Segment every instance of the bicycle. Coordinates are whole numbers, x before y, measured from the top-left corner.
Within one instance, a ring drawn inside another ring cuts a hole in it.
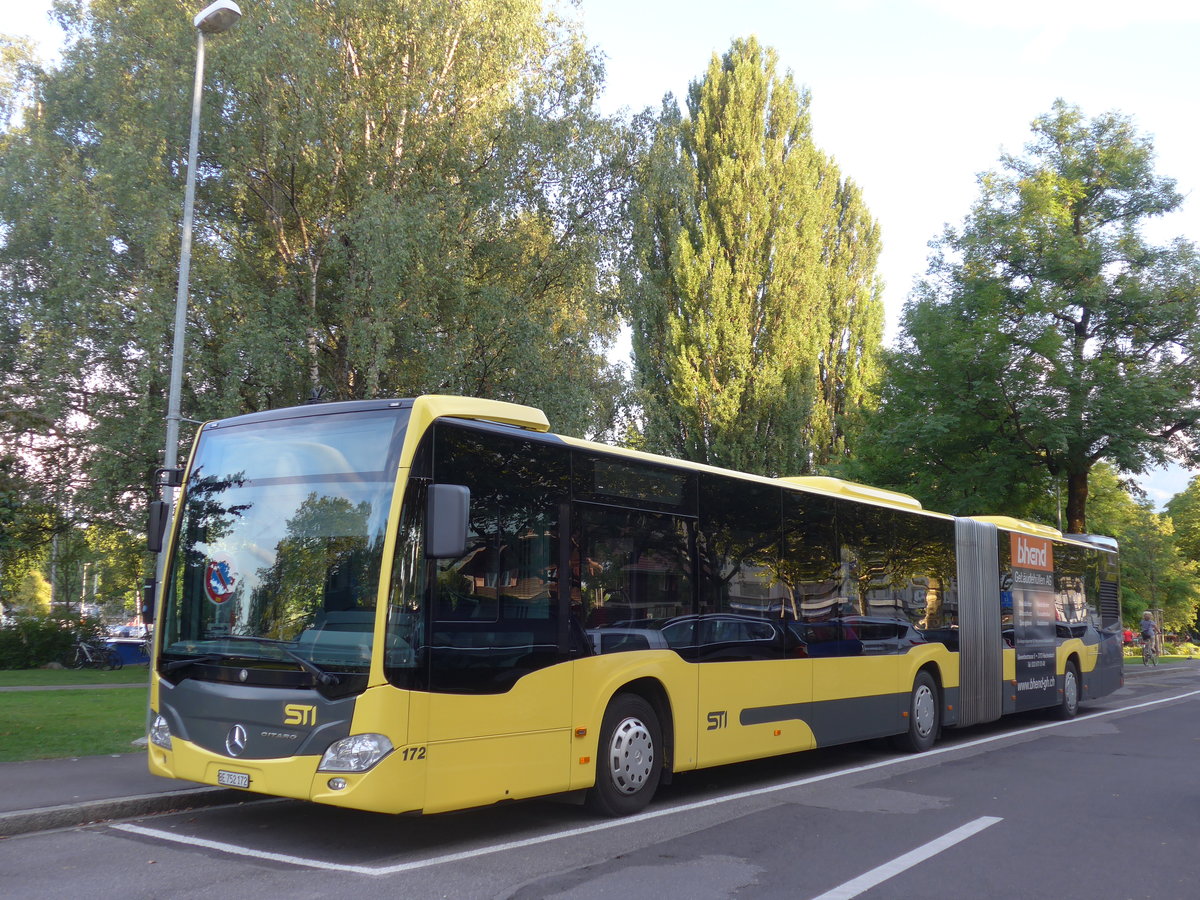
[[[1142,657],[1144,666],[1157,666],[1157,656],[1154,646],[1155,641],[1152,637],[1148,639],[1144,638],[1142,644]]]
[[[116,670],[123,668],[123,661],[119,653],[114,648],[94,646],[84,641],[77,641],[72,649],[63,661],[64,666],[74,669],[91,668]]]

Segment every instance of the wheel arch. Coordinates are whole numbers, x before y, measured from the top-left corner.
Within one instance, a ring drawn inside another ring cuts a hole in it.
[[[672,707],[669,695],[664,685],[659,679],[649,676],[643,676],[622,684],[607,699],[605,709],[619,693],[632,694],[640,697],[650,704],[658,718],[664,744],[663,751],[662,783],[668,783],[673,769],[673,763],[675,743],[675,726]]]

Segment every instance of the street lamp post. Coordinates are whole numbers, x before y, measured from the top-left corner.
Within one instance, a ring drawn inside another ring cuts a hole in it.
[[[195,16],[194,23],[197,34],[197,50],[191,119],[189,149],[182,228],[181,251],[177,289],[167,421],[167,434],[164,452],[164,469],[174,469],[177,464],[178,442],[181,418],[180,408],[189,277],[190,272],[195,183],[204,64],[205,35],[227,31],[241,17],[241,10],[233,0],[217,0]]]
[[[240,6],[232,0],[216,0],[196,15],[193,22],[197,35],[197,47],[182,228],[181,251],[177,289],[170,376],[166,436],[163,468],[170,471],[177,467],[179,434],[181,420],[181,398],[188,291],[190,271],[196,168],[204,66],[205,35],[224,32],[234,25],[241,16]],[[162,488],[169,515],[172,486],[168,475]],[[158,583],[162,581],[163,558],[160,551],[158,565]]]

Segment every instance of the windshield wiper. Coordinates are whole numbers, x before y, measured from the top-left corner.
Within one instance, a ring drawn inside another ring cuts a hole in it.
[[[245,641],[275,647],[290,659],[298,664],[306,672],[314,676],[321,685],[338,685],[339,680],[336,676],[322,669],[313,662],[287,647],[285,642],[279,640],[262,637],[238,635],[229,635],[224,639],[232,641]]]
[[[189,666],[219,661],[227,657],[220,654],[206,654],[204,655],[170,661],[163,668],[163,672],[171,672]]]

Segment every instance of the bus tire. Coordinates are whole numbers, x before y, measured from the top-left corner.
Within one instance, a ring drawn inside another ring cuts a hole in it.
[[[1078,712],[1080,699],[1080,682],[1078,668],[1074,661],[1068,661],[1065,667],[1062,696],[1057,712],[1058,719],[1067,720],[1075,718]]]
[[[915,678],[908,708],[908,727],[907,731],[895,737],[894,742],[897,748],[905,752],[917,753],[929,750],[934,744],[940,732],[941,716],[941,702],[936,682],[928,672],[920,671]]]
[[[644,809],[654,794],[661,778],[663,753],[662,731],[656,714],[650,703],[638,695],[623,693],[613,697],[604,715],[597,752],[595,785],[587,794],[586,805],[595,813],[610,817],[630,815]]]

